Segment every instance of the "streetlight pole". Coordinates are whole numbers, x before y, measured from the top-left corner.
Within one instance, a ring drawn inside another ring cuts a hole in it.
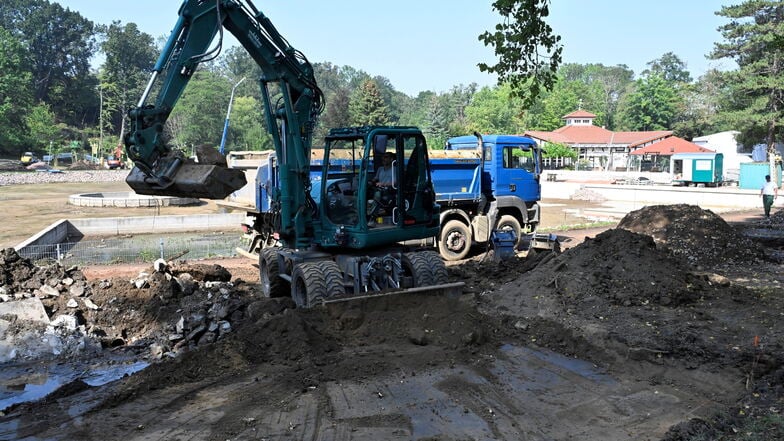
[[[244,77],[233,86],[228,107],[223,131],[220,146],[219,151],[221,155],[225,154],[225,144],[227,136],[229,124],[230,115],[233,101],[236,88],[247,78]]]
[[[102,85],[103,84],[99,83],[99,94],[100,98],[99,111],[99,143],[98,154],[102,161],[103,141],[103,131],[102,116],[103,100]]]

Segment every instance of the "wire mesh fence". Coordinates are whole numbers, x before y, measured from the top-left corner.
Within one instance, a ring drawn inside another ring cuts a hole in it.
[[[207,233],[209,234],[155,235],[124,237],[115,237],[45,245],[31,245],[17,251],[21,256],[37,262],[58,262],[64,266],[137,263],[151,263],[160,258],[171,260],[178,258],[195,259],[217,257],[236,257],[236,247],[241,245],[241,236]]]

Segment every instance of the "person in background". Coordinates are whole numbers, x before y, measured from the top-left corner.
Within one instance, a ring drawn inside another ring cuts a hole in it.
[[[766,174],[765,181],[766,181],[761,189],[761,194],[763,201],[764,213],[766,218],[770,218],[770,211],[778,192],[777,186],[771,181],[771,176]]]

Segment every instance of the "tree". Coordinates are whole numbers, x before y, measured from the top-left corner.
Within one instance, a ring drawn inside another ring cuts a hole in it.
[[[265,129],[260,102],[250,96],[236,97],[233,105],[229,135],[231,149],[227,147],[227,151],[238,150],[269,150],[274,148],[271,136]]]
[[[226,79],[207,69],[199,69],[193,76],[170,116],[171,124],[167,120],[167,128],[173,142],[179,147],[186,150],[193,145],[210,144],[218,147],[223,129],[226,107],[231,91],[232,86]]]
[[[551,90],[556,80],[558,67],[561,62],[563,46],[559,43],[561,39],[543,19],[549,15],[549,0],[495,0],[491,6],[504,17],[504,22],[496,25],[494,32],[486,31],[477,38],[487,46],[493,46],[499,61],[495,65],[479,64],[480,71],[498,74],[498,85],[509,82],[513,95],[522,99],[523,108],[530,108],[543,90]]]
[[[47,104],[40,104],[33,107],[29,113],[25,118],[25,122],[29,130],[30,144],[35,150],[44,151],[48,151],[51,145],[59,145],[60,140],[58,135],[60,130],[55,121],[55,115]]]
[[[722,74],[716,70],[710,70],[698,79],[695,83],[687,85],[679,91],[682,97],[682,106],[672,128],[676,136],[689,140],[707,133],[734,130],[737,125],[733,122],[727,121],[718,114],[723,103],[731,101],[727,96],[729,92],[722,79]]]
[[[124,119],[127,111],[141,96],[148,80],[150,72],[156,60],[157,52],[153,37],[147,33],[140,32],[136,24],[130,23],[123,25],[118,21],[114,21],[106,30],[106,38],[101,44],[101,49],[106,57],[100,71],[100,86],[107,118],[100,118],[105,122],[111,124],[111,132],[117,134],[121,140],[124,133]]]
[[[657,74],[661,76],[666,81],[677,83],[690,83],[692,79],[685,63],[678,56],[671,52],[667,52],[659,58],[647,63],[648,68],[642,72],[642,76],[647,76]]]
[[[427,108],[426,122],[422,130],[426,136],[428,145],[432,148],[439,148],[444,145],[449,136],[449,120],[447,117],[447,111],[439,96],[432,96],[428,110]]]
[[[485,86],[475,94],[472,103],[464,109],[468,123],[469,132],[477,131],[481,133],[502,133],[511,134],[522,133],[524,129],[521,116],[522,99],[513,96],[510,84],[490,88]]]
[[[313,139],[319,140],[323,139],[329,130],[329,129],[349,126],[351,121],[349,113],[350,91],[346,88],[339,88],[331,95],[331,99],[327,101],[326,108],[319,121],[319,126]]]
[[[672,84],[659,75],[654,74],[636,81],[634,91],[628,95],[628,101],[624,101],[625,107],[621,109],[622,122],[626,129],[636,131],[670,130],[672,126],[680,104],[680,99]]]
[[[569,158],[575,160],[578,158],[578,154],[575,149],[565,144],[547,142],[544,146],[543,158]]]
[[[609,130],[615,130],[618,107],[619,103],[628,90],[633,81],[634,72],[625,65],[607,66],[600,64],[589,64],[583,65],[570,63],[562,65],[559,71],[559,86],[561,81],[582,83],[588,87],[576,89],[582,108],[589,109],[600,117],[597,122],[601,121]]]
[[[773,161],[776,142],[781,140],[784,115],[784,3],[778,0],[747,0],[738,5],[725,6],[716,14],[731,19],[729,23],[718,28],[725,41],[720,43],[716,43],[710,57],[714,59],[730,58],[735,60],[739,68],[735,71],[724,73],[724,79],[733,90],[733,98],[728,104],[726,110],[731,118],[739,123],[738,128],[741,132],[740,140],[750,146],[762,140],[767,144],[771,165],[771,176],[776,176]]]
[[[541,109],[536,118],[530,118],[529,129],[536,130],[551,131],[563,126],[563,116],[581,108],[581,101],[576,92],[574,87],[576,82],[559,81],[553,91],[545,95],[541,100]]]
[[[23,116],[28,113],[33,101],[32,86],[32,76],[29,71],[28,54],[22,43],[6,30],[0,26],[0,51],[3,55],[0,59],[0,154],[19,156],[25,149],[25,143],[27,136],[27,128]]]
[[[45,1],[4,0],[0,9],[0,24],[16,35],[26,45],[30,54],[35,101],[42,101],[51,105],[51,109],[59,119],[73,125],[84,126],[89,112],[95,117],[97,105],[94,89],[96,82],[90,71],[90,59],[96,50],[95,25],[75,11],[64,9],[58,4]]]
[[[354,94],[349,104],[349,113],[352,125],[362,126],[367,125],[386,125],[390,123],[390,119],[387,105],[384,103],[377,85],[374,80],[367,80],[363,84]]]

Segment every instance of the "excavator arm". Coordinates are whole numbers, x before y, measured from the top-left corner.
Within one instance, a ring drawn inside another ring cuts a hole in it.
[[[316,84],[311,66],[303,55],[288,44],[271,23],[249,0],[183,0],[178,20],[155,66],[151,77],[137,106],[129,111],[130,129],[124,140],[127,154],[136,164],[126,181],[137,193],[144,194],[222,199],[246,184],[243,172],[225,167],[225,159],[217,153],[199,155],[198,163],[171,148],[165,142],[163,128],[170,114],[199,64],[216,57],[222,44],[224,30],[231,32],[259,66],[263,74],[259,80],[265,108],[266,125],[272,136],[280,166],[280,192],[282,229],[291,228],[297,222],[301,231],[309,218],[309,166],[312,130],[323,107],[322,95]],[[269,86],[276,86],[280,98],[273,105]],[[217,35],[217,47],[210,48]]]

